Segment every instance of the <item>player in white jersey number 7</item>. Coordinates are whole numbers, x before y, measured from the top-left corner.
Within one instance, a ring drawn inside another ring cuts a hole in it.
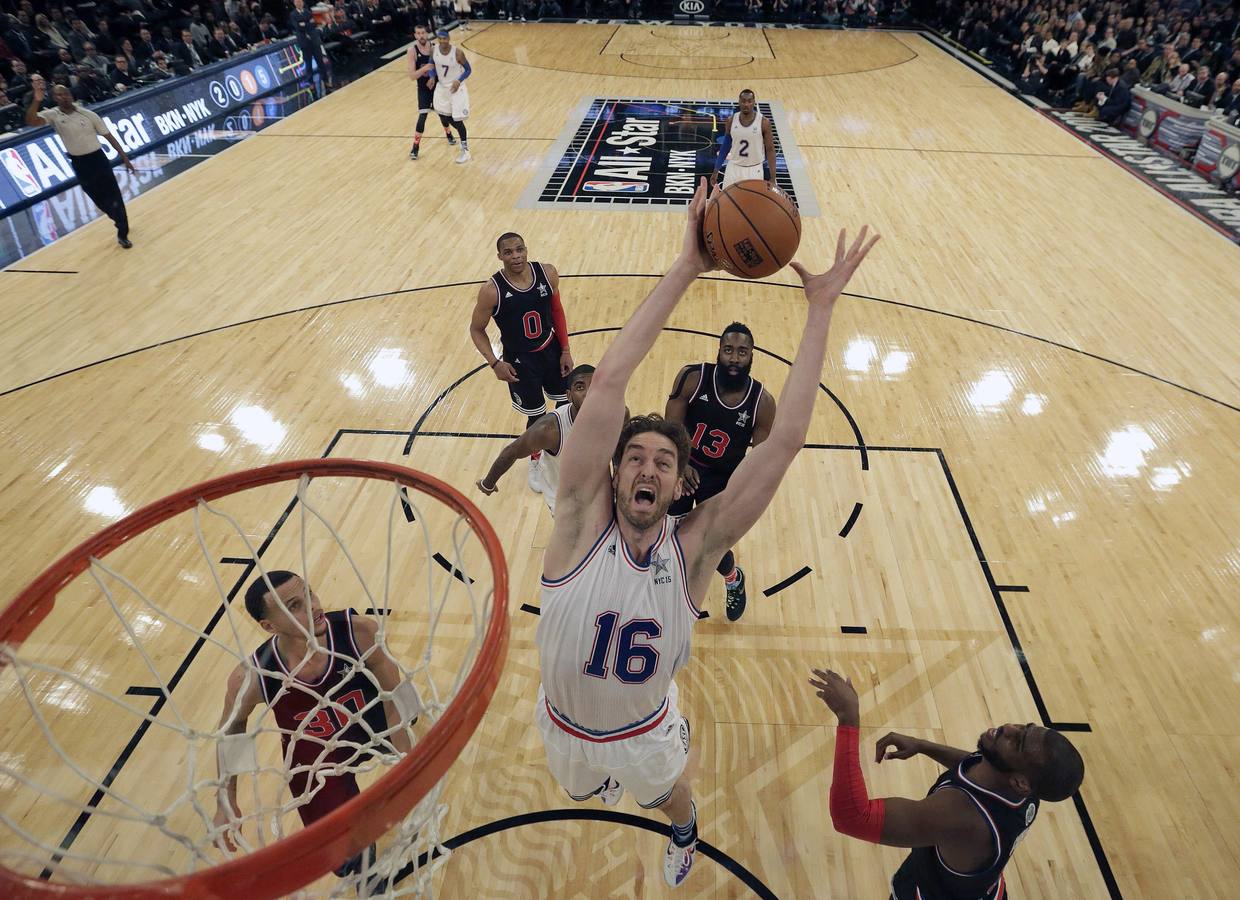
[[[707,184],[703,178],[690,206],[682,249],[673,265],[627,322],[599,363],[573,429],[562,448],[555,528],[544,557],[541,616],[537,633],[542,683],[535,713],[552,773],[575,801],[597,796],[612,806],[626,787],[643,808],[659,808],[673,824],[663,870],[670,886],[681,884],[692,864],[697,838],[696,812],[685,768],[689,744],[689,724],[679,712],[674,674],[689,661],[691,628],[699,616],[694,600],[705,595],[719,559],[744,536],[767,507],[806,436],[822,371],[829,325],[836,300],[878,237],[866,241],[866,227],[849,247],[840,232],[833,268],[818,276],[793,263],[804,284],[808,310],[803,337],[778,405],[769,438],[747,455],[723,492],[702,504],[677,523],[666,511],[680,493],[680,478],[688,462],[689,441],[682,425],[653,414],[625,419],[625,390],[635,369],[647,355],[675,306],[695,279],[713,267],[699,239]]]

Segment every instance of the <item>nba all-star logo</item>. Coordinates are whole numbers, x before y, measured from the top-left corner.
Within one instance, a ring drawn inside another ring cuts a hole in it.
[[[671,576],[668,572],[669,564],[669,558],[666,556],[654,556],[652,559],[652,566],[655,584],[670,584],[672,580]]]
[[[748,411],[743,411],[738,414],[736,425],[742,427],[747,425],[750,417]]]

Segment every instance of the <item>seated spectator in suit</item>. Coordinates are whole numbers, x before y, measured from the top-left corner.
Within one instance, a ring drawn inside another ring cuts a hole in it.
[[[1211,106],[1220,112],[1224,112],[1231,103],[1235,96],[1235,87],[1240,84],[1240,79],[1237,80],[1235,86],[1231,83],[1227,72],[1220,72],[1215,79],[1215,86],[1213,95],[1211,99]]]
[[[139,86],[136,72],[131,69],[129,59],[121,53],[114,57],[114,67],[110,75],[111,81],[117,93],[121,93]]]
[[[98,51],[106,57],[114,56],[117,51],[118,46],[112,34],[110,25],[108,19],[100,19],[96,27],[96,32],[94,42]]]
[[[124,56],[126,58],[130,72],[137,76],[142,71],[143,67],[137,58],[134,52],[132,42],[127,38],[121,41],[119,49],[116,55]]]
[[[229,39],[238,46],[238,50],[244,50],[249,46],[249,42],[240,25],[236,22],[229,22]]]
[[[352,35],[355,29],[353,20],[348,17],[344,8],[336,7],[332,13],[332,22],[323,32],[323,43],[339,43],[341,51],[348,52],[353,50],[356,43]]]
[[[1165,94],[1177,100],[1182,100],[1185,89],[1192,83],[1193,79],[1190,67],[1187,63],[1181,63],[1176,73],[1162,84],[1153,88],[1157,92]]]
[[[230,41],[222,27],[217,26],[214,30],[211,37],[208,41],[205,48],[206,54],[213,60],[222,60],[228,58],[235,50],[230,51],[227,45]]]
[[[1169,73],[1174,73],[1180,63],[1179,57],[1176,51],[1171,46],[1164,46],[1162,55],[1149,64],[1144,71],[1141,80],[1144,84],[1157,85],[1167,79]]]
[[[258,43],[266,43],[279,40],[280,36],[273,19],[270,15],[266,15],[259,24]]]
[[[161,26],[159,37],[155,37],[154,45],[157,49],[162,51],[167,55],[173,54],[172,53],[180,42],[174,38],[171,26],[167,25]]]
[[[1125,63],[1121,76],[1121,81],[1130,89],[1140,82],[1141,71],[1136,58],[1130,56]]]
[[[27,68],[26,62],[19,58],[11,60],[12,74],[7,83],[6,91],[11,98],[18,98],[23,97],[30,91],[30,80]]]
[[[190,31],[194,43],[198,48],[201,55],[211,37],[211,31],[200,18],[199,8],[195,5],[190,7],[190,21],[187,27]]]
[[[1209,68],[1203,65],[1199,67],[1195,78],[1184,91],[1185,102],[1189,102],[1193,105],[1201,107],[1208,106],[1213,94],[1214,84]],[[1189,99],[1188,94],[1194,94],[1198,96]],[[1198,97],[1203,98],[1199,101]]]
[[[35,19],[36,29],[43,39],[42,43],[51,51],[55,53],[62,49],[69,49],[69,41],[59,30],[54,27],[46,15],[38,14]]]
[[[109,98],[114,94],[111,82],[93,67],[86,64],[79,64],[74,77],[70,80],[70,86],[74,94],[75,99],[86,104],[93,104]]]
[[[174,47],[170,55],[175,69],[179,71],[189,71],[201,67],[205,62],[194,45],[191,31],[187,28],[181,31],[181,42]]]
[[[1116,125],[1127,112],[1131,104],[1131,93],[1128,87],[1120,80],[1120,72],[1117,67],[1113,66],[1106,71],[1105,82],[1106,88],[1096,93],[1096,99],[1099,105],[1098,112],[1098,119],[1110,125]]]
[[[1017,87],[1023,94],[1037,96],[1042,92],[1047,71],[1044,58],[1039,55],[1030,55],[1026,60],[1026,64],[1020,77],[1017,82]]]
[[[1202,37],[1192,37],[1189,47],[1181,56],[1182,61],[1191,65],[1199,65],[1205,57],[1206,50],[1204,50]]]
[[[75,17],[71,24],[71,32],[69,36],[69,48],[76,59],[80,60],[85,53],[84,46],[87,42],[92,42],[94,37],[81,19]]]
[[[167,54],[162,51],[157,51],[152,58],[152,67],[144,74],[144,80],[153,81],[159,81],[175,77],[175,74],[170,67]]]
[[[154,43],[150,29],[146,27],[139,28],[138,40],[133,43],[133,54],[140,65],[146,67],[151,65],[155,53],[159,50]]]
[[[58,50],[58,58],[57,63],[52,70],[52,77],[53,81],[57,80],[58,76],[62,76],[60,83],[68,84],[68,80],[76,73],[76,64],[70,52],[66,46]]]
[[[84,53],[79,62],[93,67],[102,75],[106,76],[110,66],[108,59],[98,52],[96,46],[93,42],[87,42],[84,46]]]

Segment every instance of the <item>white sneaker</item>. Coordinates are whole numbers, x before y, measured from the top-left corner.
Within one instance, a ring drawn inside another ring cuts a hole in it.
[[[471,155],[467,149],[462,148],[458,156],[455,161],[458,164],[462,164],[470,161]]]
[[[672,887],[677,887],[685,880],[692,866],[696,848],[696,840],[687,847],[680,847],[670,840],[665,853],[663,869],[666,883]]]
[[[530,489],[536,493],[542,493],[543,487],[541,472],[540,460],[532,458],[530,458],[527,479],[527,483]]]
[[[619,802],[623,795],[624,789],[621,784],[613,779],[609,778],[605,787],[597,795],[604,805],[610,807],[616,806]]]

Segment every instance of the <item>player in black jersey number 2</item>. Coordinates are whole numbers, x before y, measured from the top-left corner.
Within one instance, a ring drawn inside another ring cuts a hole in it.
[[[529,261],[527,247],[519,234],[508,232],[497,238],[497,254],[503,265],[479,290],[470,323],[470,337],[498,379],[508,384],[513,408],[527,417],[527,429],[546,412],[544,393],[558,407],[567,402],[567,376],[574,367],[568,340],[568,328],[558,292],[559,274],[553,265]],[[486,331],[489,319],[494,319],[500,332],[502,355],[496,358]],[[539,472],[539,453],[531,457],[528,484],[533,491],[542,491]]]
[[[690,438],[691,450],[689,463],[684,476],[684,495],[669,508],[670,515],[681,516],[722,492],[750,447],[756,447],[768,437],[776,412],[776,402],[772,395],[750,376],[754,343],[750,329],[742,323],[734,322],[726,327],[720,338],[716,362],[685,366],[679,373],[665,407],[665,419],[683,424]],[[729,621],[739,620],[746,607],[745,575],[736,564],[734,550],[728,550],[716,569],[724,576],[726,591],[726,615]]]
[[[980,735],[975,753],[898,734],[887,734],[876,743],[876,759],[906,759],[921,752],[947,768],[922,800],[891,798],[870,800],[858,759],[859,699],[851,681],[830,670],[814,670],[810,684],[838,718],[833,776],[829,806],[833,824],[838,832],[868,841],[913,850],[892,878],[891,900],[1008,900],[1002,869],[1036,817],[1040,801],[1061,802],[1076,793],[1084,778],[1084,763],[1078,751],[1060,732],[1031,724],[1004,724]]]

